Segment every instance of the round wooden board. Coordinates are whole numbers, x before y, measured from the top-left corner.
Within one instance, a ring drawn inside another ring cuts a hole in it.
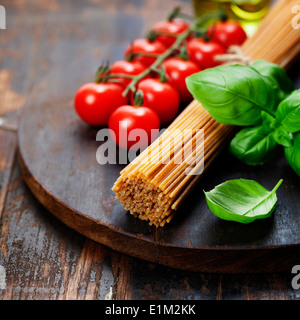
[[[19,159],[25,181],[36,197],[50,212],[64,223],[85,236],[120,252],[149,261],[181,269],[204,272],[245,273],[289,270],[300,261],[300,193],[299,178],[288,166],[280,149],[274,160],[262,167],[250,167],[242,164],[231,156],[226,150],[221,154],[183,204],[171,222],[163,228],[158,229],[151,227],[145,222],[135,218],[123,209],[119,201],[115,199],[111,188],[124,165],[114,164],[99,165],[96,159],[96,152],[101,143],[95,139],[99,128],[90,128],[79,120],[73,109],[73,100],[65,101],[54,101],[50,104],[42,105],[33,104],[25,108],[19,130]],[[280,178],[285,179],[277,193],[278,201],[276,210],[270,218],[253,222],[246,225],[221,220],[212,214],[207,207],[202,190],[209,190],[221,182],[235,178],[243,178],[254,179],[271,191]]]

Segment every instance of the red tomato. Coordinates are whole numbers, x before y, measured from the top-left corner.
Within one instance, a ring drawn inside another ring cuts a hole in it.
[[[134,53],[158,54],[162,54],[166,49],[167,48],[158,41],[154,41],[150,42],[149,40],[145,39],[136,39],[132,44],[127,47],[125,53],[125,57],[129,57],[130,53],[136,54]],[[156,58],[156,57],[138,55],[134,57],[133,61],[137,61],[144,65],[146,67],[148,67],[155,62]]]
[[[189,25],[185,22],[181,20],[177,20],[175,19],[171,21],[161,21],[157,23],[153,26],[152,31],[159,31],[171,34],[178,35],[182,33],[188,29]],[[161,35],[157,36],[156,40],[160,42],[167,48],[171,47],[176,40],[176,38],[171,36],[165,35]]]
[[[143,95],[144,102],[144,106],[148,107],[154,110],[158,114],[161,124],[165,124],[173,120],[177,113],[179,109],[180,102],[180,98],[178,92],[171,85],[166,82],[162,82],[158,79],[143,79],[139,84],[137,88],[138,91],[142,91]],[[133,104],[133,98],[132,101]]]
[[[158,135],[160,124],[159,118],[155,111],[149,108],[144,106],[139,106],[125,105],[116,109],[111,115],[109,119],[109,128],[116,134],[111,136],[115,143],[122,148],[127,149],[131,149],[136,150],[146,148]],[[156,131],[152,131],[154,128]]]
[[[118,107],[127,103],[127,98],[122,96],[123,88],[120,86],[113,83],[87,83],[80,87],[75,95],[74,104],[75,109],[80,118],[89,125],[104,126],[108,124],[108,120],[111,113]]]
[[[165,69],[166,73],[168,77],[168,83],[176,89],[179,94],[180,98],[182,102],[188,101],[192,99],[192,95],[188,90],[186,86],[185,79],[192,74],[202,71],[196,64],[191,61],[187,60],[182,60],[184,59],[177,57],[173,57],[175,58],[170,58],[164,61],[162,65]]]
[[[140,63],[136,61],[124,61],[120,60],[115,62],[111,65],[111,74],[117,74],[132,75],[134,76],[139,74],[144,71],[146,67]],[[121,80],[116,84],[123,86],[124,90],[131,81],[131,78],[123,78],[121,77],[117,79]]]
[[[225,54],[226,52],[224,48],[218,43],[214,41],[205,41],[204,39],[198,38],[194,38],[187,43],[187,48],[188,54],[190,59],[197,64],[200,68],[204,69],[214,67],[221,64],[221,62],[215,61],[215,56],[218,55]]]
[[[217,42],[227,49],[228,48],[232,45],[242,45],[247,38],[247,36],[244,30],[240,24],[238,22],[234,21],[226,21],[224,22],[219,22],[215,25],[210,26],[208,30],[207,35],[212,38],[212,40]]]

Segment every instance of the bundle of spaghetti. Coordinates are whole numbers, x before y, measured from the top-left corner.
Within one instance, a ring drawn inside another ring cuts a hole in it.
[[[232,127],[223,125],[216,122],[202,106],[195,100],[190,104],[189,108],[184,110],[173,122],[168,129],[133,161],[121,171],[120,175],[113,188],[120,200],[126,210],[143,220],[149,220],[150,225],[162,226],[172,218],[174,213],[184,198],[183,190],[187,193],[187,186],[191,187],[193,183],[201,173],[205,164],[205,169],[217,154],[217,150],[221,148]]]
[[[140,219],[149,221],[149,224],[162,227],[171,220],[178,208],[220,152],[233,132],[234,127],[221,124],[214,120],[198,101],[193,100],[173,122],[163,134],[120,172],[120,176],[115,183],[112,189],[126,210]],[[272,9],[261,24],[255,35],[246,41],[242,48],[244,53],[254,59],[264,59],[281,65],[285,67],[299,54],[299,31],[295,33],[291,23],[291,7],[297,3],[293,0],[280,0]],[[189,132],[187,136],[180,134],[185,130]]]

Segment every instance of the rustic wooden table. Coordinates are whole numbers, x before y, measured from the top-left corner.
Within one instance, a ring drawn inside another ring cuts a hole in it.
[[[1,128],[0,134],[0,300],[48,300],[69,299],[73,300],[136,299],[172,299],[221,300],[236,299],[287,300],[300,298],[300,290],[294,289],[291,283],[294,276],[291,272],[292,267],[285,272],[260,274],[207,274],[177,270],[139,260],[117,252],[84,237],[63,224],[48,212],[33,196],[23,181],[16,155],[17,147],[17,136],[15,131]],[[154,22],[165,18],[166,14],[176,5],[180,4],[186,12],[191,12],[190,1],[132,0],[109,0],[70,1],[9,0],[0,2],[6,8],[6,29],[0,31],[0,115],[9,120],[13,127],[20,119],[23,107],[35,103],[58,103],[72,98],[77,88],[82,84],[92,79],[94,72],[103,59],[120,60],[127,44],[135,38],[142,35]],[[290,73],[296,79],[296,69]]]

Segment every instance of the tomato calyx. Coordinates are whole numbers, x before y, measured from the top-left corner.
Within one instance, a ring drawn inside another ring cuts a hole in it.
[[[219,18],[218,20],[222,22],[226,22],[229,18],[225,11],[221,6],[219,9]]]
[[[177,17],[179,16],[181,12],[181,8],[180,6],[176,6],[171,12],[168,16],[167,19],[167,21],[171,22],[172,21]]]
[[[121,61],[117,61],[112,65],[110,65],[109,61],[102,63],[96,72],[94,77],[94,81],[96,84],[103,83],[111,82],[121,86],[125,90],[132,80],[146,69],[146,68],[139,64],[134,62],[124,60],[126,61],[119,60]],[[123,96],[127,96],[124,93]]]
[[[149,42],[154,42],[152,41],[158,40],[156,39],[160,36],[166,36],[176,38],[174,39],[178,38],[178,35],[177,35],[173,33],[164,31],[156,30],[150,30],[147,35],[147,38]]]
[[[102,63],[97,70],[94,76],[94,82],[96,83],[107,82],[108,78],[109,78],[110,70],[110,65],[109,61],[105,61],[107,62]]]
[[[188,61],[189,59],[189,57],[187,49],[186,44],[182,46],[178,55],[176,56],[178,57],[185,61]]]
[[[168,82],[169,77],[168,76],[167,74],[164,66],[161,66],[160,70],[159,71],[159,79],[161,83],[165,83]]]
[[[144,105],[144,97],[143,92],[139,90],[134,93],[133,104],[136,107],[140,107]]]
[[[170,13],[167,18],[167,21],[171,22],[172,21],[176,18],[181,18],[189,20],[193,22],[194,22],[195,18],[195,17],[189,14],[185,13],[183,13],[180,6],[176,6]]]

